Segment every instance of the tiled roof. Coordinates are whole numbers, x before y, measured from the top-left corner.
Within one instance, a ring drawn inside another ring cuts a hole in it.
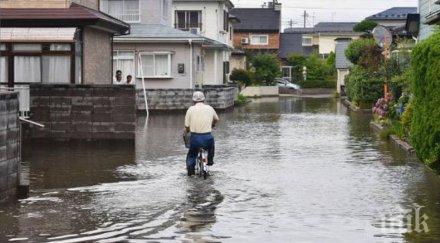
[[[104,25],[109,28],[116,29],[123,33],[129,30],[130,25],[126,23],[101,12],[74,3],[68,8],[5,8],[1,9],[0,19],[2,26],[15,27],[23,27],[40,25],[46,27],[54,27],[49,25],[55,25],[55,27],[62,22],[65,25],[73,25],[77,24],[92,25],[99,23]]]
[[[408,14],[416,14],[417,12],[417,7],[394,7],[368,17],[365,19],[374,20],[404,20],[406,19]]]
[[[185,39],[203,39],[203,37],[198,35],[193,34],[188,31],[184,31],[176,29],[170,26],[158,24],[132,24],[130,33],[131,34],[119,37],[120,39],[129,38],[167,38],[180,39],[178,38]]]
[[[234,24],[234,30],[238,32],[243,31],[266,31],[279,32],[280,28],[281,12],[277,11],[272,8],[234,8],[229,12],[238,18],[242,22]]]
[[[286,28],[283,33],[355,33],[353,32],[353,28],[357,23],[355,22],[321,22],[317,24],[312,28]]]

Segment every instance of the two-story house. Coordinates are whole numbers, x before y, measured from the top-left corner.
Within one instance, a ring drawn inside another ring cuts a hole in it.
[[[417,13],[417,7],[394,7],[389,9],[388,9],[370,16],[365,19],[370,20],[371,20],[375,22],[379,25],[381,25],[392,29],[403,26],[407,23],[406,22],[408,14],[413,14]]]
[[[234,30],[233,39],[235,48],[245,50],[248,52],[261,53],[272,53],[277,54],[279,50],[280,44],[281,14],[281,9],[282,5],[275,0],[262,8],[236,8],[232,9],[231,14],[238,18],[240,21],[234,24]]]
[[[202,84],[207,85],[219,85],[227,82],[227,78],[230,71],[229,64],[231,52],[233,45],[232,41],[233,31],[232,22],[236,19],[229,13],[233,6],[230,0],[173,0],[173,14],[172,19],[175,28],[205,37],[205,41],[202,48],[204,66],[203,68],[204,72],[199,74],[198,80],[202,80]]]
[[[434,26],[440,24],[440,1],[438,0],[419,0],[420,25],[419,38],[420,39],[422,40],[427,38],[428,37],[432,34],[434,30]]]
[[[203,71],[203,60],[201,49],[204,39],[200,36],[187,31],[183,31],[175,29],[172,24],[172,0],[100,0],[100,10],[131,25],[131,34],[114,38],[113,53],[113,68],[114,72],[121,71],[124,81],[130,76],[135,80],[140,95],[143,85],[149,89],[191,89],[195,87],[197,75]]]

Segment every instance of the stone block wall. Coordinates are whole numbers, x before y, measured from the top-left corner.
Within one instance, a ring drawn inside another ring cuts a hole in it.
[[[193,105],[192,96],[195,90],[196,89],[147,89],[147,99],[150,111],[162,111],[185,110]],[[206,96],[206,103],[219,110],[224,110],[233,107],[237,88],[224,86],[207,86],[202,89]],[[137,90],[137,108],[140,112],[145,110],[145,106],[143,90]]]
[[[51,85],[39,84],[30,86],[31,108],[31,119],[45,125],[45,129],[37,128],[33,128],[30,134],[31,138],[49,138],[57,140],[105,140],[126,139],[131,140],[135,138],[136,118],[136,108],[135,89],[131,86],[101,85]]]
[[[18,164],[20,163],[21,155],[21,149],[20,126],[18,115],[19,108],[18,95],[17,93],[9,93],[0,92],[0,202],[15,197],[18,184]]]

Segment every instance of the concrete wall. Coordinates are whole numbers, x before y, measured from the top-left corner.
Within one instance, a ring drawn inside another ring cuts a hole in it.
[[[36,128],[30,132],[31,138],[48,138],[56,140],[109,140],[124,139],[133,140],[135,137],[136,109],[135,90],[133,86],[98,85],[45,85],[37,84],[31,86],[30,97],[31,95],[31,119],[45,125],[44,129]]]
[[[171,58],[171,78],[160,78],[156,79],[148,78],[146,79],[146,87],[150,89],[181,89],[194,88],[197,77],[196,68],[196,57],[201,54],[201,46],[193,44],[193,56],[192,63],[193,69],[192,79],[191,81],[190,68],[190,61],[191,57],[190,48],[189,43],[114,43],[114,50],[143,52],[168,52],[172,53]],[[182,75],[178,73],[178,66],[181,62],[185,65],[185,71]],[[137,75],[139,69],[137,55],[134,62],[135,68],[135,72]],[[140,78],[138,76],[136,84],[137,89],[142,89],[142,83]]]
[[[195,90],[193,89],[148,89],[147,93],[149,109],[153,111],[185,110],[193,105],[192,96]],[[204,87],[203,91],[206,96],[206,103],[212,106],[216,109],[222,110],[230,108],[234,106],[234,101],[237,88],[233,87],[228,87],[215,86],[211,87]],[[145,104],[142,90],[138,90],[137,104],[138,110],[143,111],[145,110]]]
[[[83,84],[112,84],[112,39],[111,34],[106,32],[91,28],[87,27],[88,28],[84,28],[83,37],[83,41],[84,43],[83,48],[84,60],[83,65],[84,77]]]
[[[231,73],[234,69],[242,69],[246,70],[247,69],[246,64],[246,56],[244,55],[232,55],[230,59],[230,69]]]
[[[319,54],[330,54],[331,52],[335,52],[336,48],[336,42],[335,40],[339,38],[350,38],[353,40],[359,39],[359,36],[357,35],[351,35],[353,36],[348,35],[344,36],[345,35],[337,36],[325,36],[321,35],[320,37],[319,35]]]
[[[345,86],[345,79],[346,77],[349,73],[349,69],[337,69],[337,92],[340,93],[341,93],[341,86]]]
[[[260,86],[256,87],[250,86],[242,90],[241,94],[247,97],[264,97],[279,96],[279,87],[277,86]]]
[[[20,126],[18,118],[18,113],[19,105],[17,93],[2,93],[0,95],[0,202],[15,197],[18,184],[18,165],[20,162],[20,146],[21,142],[20,133]]]

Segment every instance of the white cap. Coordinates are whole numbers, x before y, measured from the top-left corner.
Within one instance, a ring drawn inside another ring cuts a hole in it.
[[[200,91],[196,91],[195,93],[194,91],[193,97],[193,101],[196,102],[201,102],[205,101],[205,97],[204,93]]]

